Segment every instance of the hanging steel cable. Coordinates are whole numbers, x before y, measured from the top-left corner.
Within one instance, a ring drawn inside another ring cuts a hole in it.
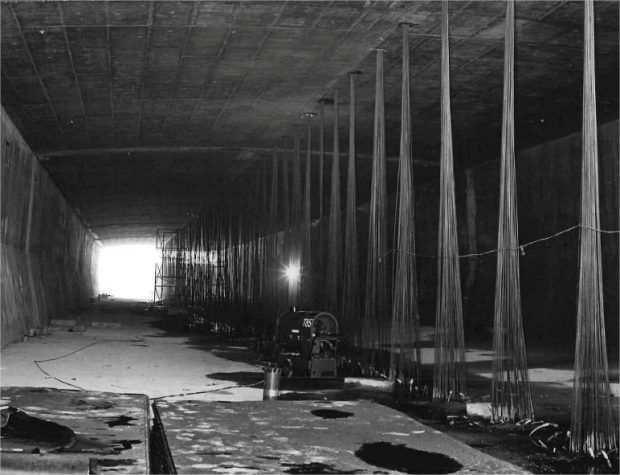
[[[317,266],[316,274],[323,277],[326,273],[325,259],[326,261],[326,235],[328,231],[325,220],[325,213],[324,194],[325,190],[324,179],[325,172],[324,159],[324,139],[325,119],[324,114],[325,98],[319,101],[319,161],[318,165],[319,169],[318,197],[319,199],[319,222],[317,232],[318,236],[317,253]],[[315,296],[318,301],[324,301],[325,291],[325,279],[315,280]]]
[[[311,307],[313,302],[313,280],[312,251],[312,229],[311,216],[312,194],[311,190],[312,174],[312,155],[311,142],[312,136],[311,129],[312,125],[311,120],[313,114],[307,113],[307,132],[306,155],[305,171],[303,208],[304,221],[303,225],[304,231],[303,241],[302,278],[302,284],[303,302],[307,307]]]
[[[278,156],[277,149],[274,148],[272,156],[271,186],[269,220],[269,234],[274,235],[278,232],[278,212],[279,208],[278,204],[278,175],[279,171],[278,162]]]
[[[441,145],[440,168],[440,195],[438,245],[438,274],[435,337],[435,356],[433,386],[433,400],[440,401],[459,399],[461,394],[465,392],[466,379],[464,366],[465,362],[460,273],[458,253],[458,242],[454,186],[450,100],[448,0],[442,0],[442,28],[441,37],[442,45],[441,68]]]
[[[401,131],[396,226],[396,255],[393,296],[390,361],[390,378],[403,381],[413,379],[418,381],[420,377],[419,327],[415,249],[415,228],[413,182],[412,178],[410,89],[409,68],[409,48],[408,41],[409,25],[402,24],[403,42],[402,81]]]
[[[355,93],[355,77],[357,73],[350,73],[349,151],[348,155],[345,233],[343,291],[343,320],[347,330],[352,337],[354,344],[360,344],[360,338],[359,312],[360,310],[358,249],[357,222],[356,177],[355,125],[356,100]]]
[[[362,327],[362,346],[377,350],[389,342],[387,291],[387,270],[388,260],[387,256],[386,183],[385,130],[383,68],[383,50],[378,49],[377,53],[376,66],[376,78],[373,157],[369,215],[369,230],[367,271],[364,319]],[[373,351],[371,356],[375,359],[377,351]]]
[[[301,168],[300,137],[296,134],[294,138],[294,149],[293,170],[292,193],[291,201],[292,205],[291,212],[291,225],[298,231],[303,221],[302,208]]]
[[[533,410],[527,371],[526,351],[522,323],[520,290],[518,224],[516,185],[516,171],[514,145],[514,1],[507,0],[504,70],[504,83],[501,160],[500,168],[500,197],[497,270],[495,298],[493,349],[494,353],[492,386],[491,391],[492,400],[491,407],[493,420],[505,422],[533,418]]]
[[[289,160],[286,151],[286,141],[284,138],[283,142],[282,165],[283,172],[282,173],[282,184],[283,188],[282,190],[283,216],[284,214],[283,221],[284,229],[287,233],[291,225],[290,208],[290,199],[289,182],[290,178],[289,167]]]
[[[289,306],[295,306],[299,305],[301,277],[300,275],[301,265],[302,242],[303,236],[301,227],[303,223],[301,176],[300,137],[296,134],[294,138],[294,151],[291,205],[291,226],[288,233],[287,246],[288,251],[287,272],[292,278],[288,278],[289,302]]]
[[[269,230],[266,238],[266,254],[265,263],[268,286],[267,311],[269,315],[275,315],[278,310],[278,268],[276,265],[278,258],[278,229],[279,225],[278,216],[278,190],[278,156],[277,151],[274,147],[272,159],[269,223]]]
[[[333,137],[333,148],[331,178],[330,209],[329,222],[328,247],[328,252],[327,287],[326,291],[327,297],[327,307],[329,311],[336,312],[340,310],[342,283],[342,232],[340,172],[339,137],[339,109],[338,90],[334,89],[334,114]]]
[[[584,53],[581,203],[579,281],[576,338],[570,448],[574,452],[587,452],[594,454],[617,447],[616,434],[614,427],[609,383],[603,299],[602,263],[600,234],[594,230],[600,229],[598,167],[598,156],[595,79],[594,10],[593,0],[586,0],[584,6]]]

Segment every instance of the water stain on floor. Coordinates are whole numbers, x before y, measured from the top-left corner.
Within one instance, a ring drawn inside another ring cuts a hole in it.
[[[387,442],[378,442],[374,443],[365,443],[354,453],[358,458],[371,465],[390,470],[398,471],[411,474],[444,474],[453,473],[463,468],[459,462],[443,454],[418,450],[407,447],[403,444],[394,444]]]
[[[103,400],[86,400],[77,398],[79,399],[72,399],[71,403],[78,406],[82,409],[91,410],[91,409],[98,410],[107,410],[113,408],[114,404],[109,401]]]
[[[140,440],[114,440],[111,445],[111,449],[112,448],[119,451],[132,449],[134,444],[135,445],[140,444],[143,442]]]
[[[110,427],[121,426],[134,426],[129,422],[139,420],[136,418],[124,415],[119,415],[121,416],[104,418],[104,422]]]
[[[284,471],[284,473],[297,474],[350,474],[363,473],[363,470],[341,470],[337,469],[332,465],[316,462],[312,462],[310,463],[295,464],[291,463],[281,463],[282,467],[288,467],[288,469]]]
[[[329,409],[319,409],[315,410],[312,410],[311,413],[316,416],[325,419],[347,418],[353,416],[354,413],[344,411]]]
[[[268,460],[280,460],[281,458],[282,457],[276,456],[262,455],[258,455],[257,458]]]

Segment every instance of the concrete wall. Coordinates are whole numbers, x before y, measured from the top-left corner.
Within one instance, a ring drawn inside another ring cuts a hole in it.
[[[520,152],[517,158],[517,183],[520,243],[524,244],[555,233],[578,224],[580,215],[581,134],[575,134]],[[523,316],[526,340],[570,346],[574,345],[578,280],[578,255],[579,233],[578,229],[526,248],[520,259]],[[465,254],[483,252],[497,248],[499,196],[499,161],[492,161],[456,175],[456,191],[460,253]],[[491,254],[475,258],[461,259],[466,335],[469,339],[488,338],[488,331],[493,325],[493,316],[496,255]],[[618,184],[619,168],[618,120],[599,126],[599,171],[601,228],[609,230],[618,230]],[[618,292],[619,234],[602,234],[604,294],[608,342],[613,349],[618,349]],[[437,209],[439,185],[434,181],[418,187],[415,191],[416,203],[417,253],[432,256],[436,254],[438,213]],[[418,263],[423,321],[428,324],[434,321],[436,287],[436,259],[420,257]]]
[[[51,318],[66,318],[71,311],[87,304],[94,293],[93,274],[98,245],[41,165],[3,109],[1,113],[1,227],[0,234],[1,256],[1,346],[19,339],[29,328],[38,328],[49,323]]]

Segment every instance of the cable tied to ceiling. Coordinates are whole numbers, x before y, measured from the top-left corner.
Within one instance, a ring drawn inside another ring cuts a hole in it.
[[[420,375],[419,320],[418,307],[415,250],[415,238],[414,199],[411,160],[411,121],[410,100],[409,47],[408,41],[409,25],[403,23],[402,28],[403,41],[402,79],[401,131],[396,220],[396,249],[401,252],[396,253],[393,286],[393,294],[390,363],[390,379],[404,381],[413,379],[418,382]]]
[[[355,73],[350,73],[350,80],[349,147],[348,155],[345,230],[343,299],[343,316],[346,329],[351,336],[354,344],[360,345],[360,323],[354,320],[358,318],[360,306],[359,285],[359,257],[357,239],[357,203],[356,196],[355,129],[356,111],[355,104],[356,100],[355,93]]]
[[[302,241],[303,237],[301,228],[303,224],[302,193],[301,182],[301,164],[300,137],[296,132],[294,139],[292,188],[291,227],[288,234],[288,269],[295,269],[293,273],[298,274],[301,267]],[[288,279],[288,284],[289,306],[295,306],[299,305],[301,279],[296,274],[295,278]]]
[[[277,314],[278,308],[278,269],[276,264],[278,261],[278,211],[279,207],[278,198],[278,156],[277,151],[274,147],[272,159],[271,182],[270,210],[269,219],[270,224],[267,238],[267,244],[266,271],[268,275],[269,292],[268,303],[269,314],[273,315]],[[267,320],[270,319],[268,315]]]
[[[328,238],[328,261],[327,286],[326,290],[327,298],[327,308],[333,312],[340,312],[340,299],[342,288],[342,232],[340,172],[339,133],[339,105],[338,90],[334,88],[334,112],[333,135],[333,148],[331,178],[330,207]]]
[[[312,241],[312,225],[311,221],[312,199],[311,185],[312,179],[312,151],[311,147],[312,131],[311,114],[307,114],[307,132],[306,155],[304,189],[304,200],[303,205],[304,223],[303,254],[302,267],[303,271],[302,276],[302,282],[303,302],[308,307],[313,307],[313,290]]]
[[[441,59],[441,143],[440,166],[440,193],[438,247],[438,274],[435,337],[435,356],[433,386],[433,401],[446,401],[462,398],[466,390],[464,339],[458,247],[458,241],[455,202],[450,101],[449,36],[448,1],[443,0],[442,4]]]
[[[319,179],[318,188],[319,224],[317,228],[318,238],[317,252],[315,268],[318,276],[322,276],[326,274],[326,232],[328,228],[325,224],[324,215],[325,211],[324,198],[324,178],[325,172],[324,168],[325,157],[324,151],[325,107],[325,99],[320,99],[319,104],[319,161],[318,165],[319,169]],[[315,282],[315,298],[319,301],[324,301],[326,288],[324,279],[317,279]]]
[[[495,421],[506,422],[533,418],[533,409],[527,371],[526,351],[522,324],[520,286],[517,200],[516,189],[516,174],[514,141],[514,0],[506,0],[506,18],[502,136],[502,143],[500,163],[500,206],[499,210],[497,274],[496,278],[493,345],[494,356],[491,395],[491,403],[492,417]]]
[[[385,135],[383,57],[384,50],[377,49],[374,128],[373,141],[374,139],[369,214],[369,229],[364,317],[362,328],[362,345],[373,350],[371,356],[372,365],[377,365],[378,350],[389,345],[389,332],[387,276],[388,259],[386,258],[387,250],[387,218]]]
[[[583,92],[582,153],[581,214],[577,319],[570,448],[574,452],[598,453],[603,450],[616,449],[617,443],[611,407],[604,319],[601,245],[600,234],[592,230],[600,228],[599,201],[597,126],[596,111],[594,25],[594,5],[592,0],[586,0],[584,4],[584,59]]]
[[[283,221],[285,233],[289,231],[291,219],[290,216],[290,195],[289,184],[290,182],[289,163],[288,157],[286,151],[286,139],[283,139],[282,168],[282,185]]]

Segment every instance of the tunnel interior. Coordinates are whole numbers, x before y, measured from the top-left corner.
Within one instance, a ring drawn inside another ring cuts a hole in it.
[[[433,377],[431,356],[440,299],[442,179],[442,1],[167,1],[139,0],[41,1],[1,0],[1,247],[2,251],[1,342],[3,350],[44,332],[56,321],[73,321],[70,332],[83,334],[81,316],[94,309],[107,326],[119,324],[114,301],[108,314],[100,301],[129,299],[128,318],[175,336],[190,331],[184,343],[198,352],[214,332],[233,345],[273,340],[278,316],[290,311],[305,326],[301,311],[333,313],[338,326],[322,342],[346,352],[348,370],[394,380],[400,354],[418,350],[419,392]],[[524,338],[534,362],[551,348],[565,369],[573,363],[578,326],[582,221],[584,135],[584,1],[515,1],[514,130],[520,308]],[[507,1],[448,1],[450,95],[454,185],[454,219],[465,346],[473,373],[487,379],[493,338],[500,223],[506,22]],[[619,2],[594,1],[594,59],[598,203],[602,319],[613,390],[617,392],[619,339]],[[393,329],[402,201],[403,56],[409,58],[411,253],[416,287],[411,322],[419,338],[414,345]],[[376,175],[379,161],[385,168],[383,254],[373,260]],[[358,449],[369,460],[377,448],[410,451],[392,439]],[[246,364],[245,350],[215,346],[213,353]],[[116,334],[115,341],[146,349],[145,335],[125,339]],[[376,261],[386,270],[384,284],[371,277]],[[377,294],[386,300],[380,313],[369,304]],[[345,294],[353,274],[358,286],[354,297]],[[305,473],[303,464],[290,463],[290,473]],[[382,58],[381,88],[377,80],[377,57]],[[378,128],[384,133],[384,149],[378,148]],[[178,391],[197,389],[184,380]],[[450,472],[461,463],[444,459]],[[331,470],[325,463],[304,468]],[[239,375],[253,374],[248,367],[239,367]],[[376,467],[392,468],[384,459]]]
[[[435,296],[440,128],[440,2],[107,2],[6,2],[2,3],[2,63],[3,249],[6,254],[3,344],[102,293],[113,293],[97,286],[97,256],[116,244],[156,243],[158,233],[184,232],[218,206],[234,234],[259,214],[267,221],[274,152],[293,169],[296,139],[303,173],[311,157],[311,218],[327,234],[333,154],[334,91],[339,90],[340,203],[345,203],[349,116],[349,73],[356,72],[356,146],[359,268],[363,279],[366,259],[372,156],[376,48],[385,49],[385,120],[389,239],[393,249],[400,124],[401,23],[409,23],[413,169],[419,297],[422,321],[433,322]],[[578,224],[582,71],[583,9],[579,2],[516,2],[515,113],[520,241],[526,244]],[[460,253],[482,254],[496,246],[505,8],[503,2],[471,2],[450,4],[452,118],[458,230]],[[529,248],[522,260],[525,332],[571,340],[575,307],[576,282],[578,236],[574,231]],[[595,2],[596,105],[599,128],[601,229],[617,230],[618,15],[616,2]],[[482,255],[462,263],[466,321],[473,335],[491,324],[494,255]],[[617,333],[617,240],[614,234],[603,234],[605,306],[610,335]],[[323,118],[311,117],[309,148],[306,114],[323,111]],[[279,211],[288,201],[280,196]],[[118,267],[117,280],[127,274]]]

